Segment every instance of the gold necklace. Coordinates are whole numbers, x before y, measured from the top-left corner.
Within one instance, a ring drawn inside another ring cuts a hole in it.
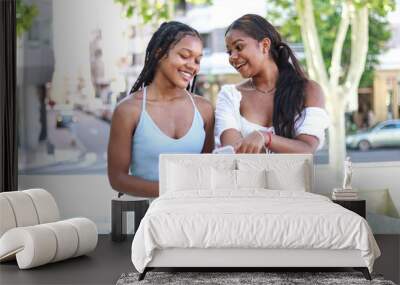
[[[269,94],[274,92],[276,88],[274,87],[269,90],[265,91],[261,90],[257,88],[253,81],[253,79],[250,79],[252,87],[254,90],[266,95],[270,95]]]

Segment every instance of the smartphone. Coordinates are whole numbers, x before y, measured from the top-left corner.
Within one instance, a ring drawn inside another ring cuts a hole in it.
[[[212,153],[215,154],[235,154],[235,150],[234,150],[233,146],[229,145],[226,146],[214,149]]]

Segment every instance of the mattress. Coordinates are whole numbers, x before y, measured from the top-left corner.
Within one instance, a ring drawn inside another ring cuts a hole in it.
[[[360,216],[332,202],[326,197],[308,192],[258,189],[243,189],[239,191],[222,191],[210,193],[195,191],[169,192],[154,200],[139,227],[132,244],[132,261],[136,269],[140,272],[153,260],[155,250],[178,248],[183,249],[229,249],[310,249],[359,250],[368,269],[372,271],[374,260],[381,254],[367,222]]]

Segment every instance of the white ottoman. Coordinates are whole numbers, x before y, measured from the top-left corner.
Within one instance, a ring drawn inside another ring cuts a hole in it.
[[[0,193],[0,214],[1,218],[0,227],[0,262],[16,259],[20,269],[26,269],[42,265],[48,263],[55,262],[69,258],[83,255],[95,249],[98,238],[97,227],[92,221],[86,218],[76,218],[59,221],[59,211],[54,199],[48,191],[41,189],[32,189],[30,190]]]

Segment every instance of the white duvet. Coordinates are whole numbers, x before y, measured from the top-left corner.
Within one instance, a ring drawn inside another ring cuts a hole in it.
[[[175,248],[261,248],[342,249],[359,249],[367,267],[372,272],[374,260],[380,256],[380,252],[369,226],[365,219],[354,213],[334,203],[324,196],[298,191],[283,191],[259,189],[239,190],[241,191],[209,193],[194,191],[175,192],[167,193],[153,201],[148,211],[142,221],[134,238],[132,246],[132,261],[136,269],[141,273],[152,258],[155,249]]]

